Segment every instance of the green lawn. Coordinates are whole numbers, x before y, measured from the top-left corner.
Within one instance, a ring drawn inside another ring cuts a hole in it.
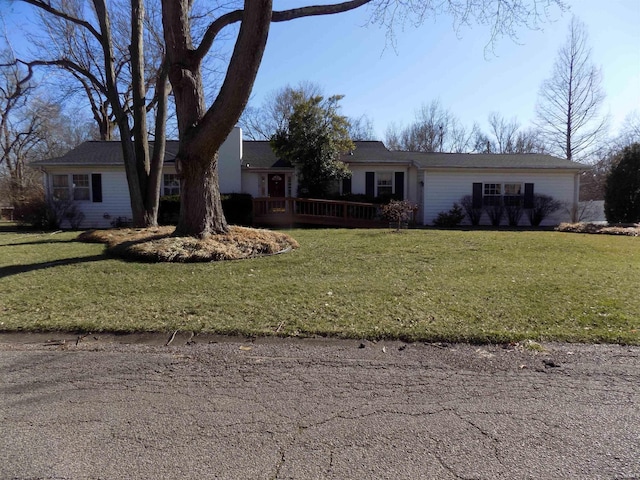
[[[291,230],[302,248],[284,255],[243,261],[200,264],[146,264],[126,262],[103,256],[103,245],[74,243],[75,233],[42,234],[0,233],[0,331],[62,330],[92,332],[172,331],[177,330],[253,335],[328,335],[357,338],[392,338],[433,341],[499,342],[524,340],[640,343],[640,237],[537,232],[415,230],[395,233],[385,230]]]

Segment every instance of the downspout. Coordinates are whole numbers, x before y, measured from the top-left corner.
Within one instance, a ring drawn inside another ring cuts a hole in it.
[[[421,167],[415,160],[411,160],[411,166],[416,168],[419,187],[416,185],[417,190],[416,194],[417,198],[418,211],[417,214],[418,218],[418,222],[423,225],[426,225],[425,216],[425,196],[426,188],[425,190],[426,178],[426,170]]]
[[[580,172],[576,172],[574,175],[574,188],[572,216],[572,222],[577,223],[579,219],[579,201],[580,179]]]
[[[50,193],[50,181],[48,173],[45,169],[41,167],[40,170],[43,176],[44,193],[45,199],[45,200],[49,200],[51,196]]]

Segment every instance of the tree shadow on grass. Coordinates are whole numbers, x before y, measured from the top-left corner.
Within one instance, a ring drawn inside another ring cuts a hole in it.
[[[52,244],[73,243],[77,241],[74,237],[74,239],[66,239],[64,240],[54,239],[38,240],[23,242],[8,243],[4,244],[0,243],[0,247],[18,246],[39,245],[48,244]]]
[[[22,265],[15,265],[0,267],[0,278],[2,278],[18,274],[61,266],[80,264],[101,261],[110,258],[105,254],[98,255],[81,257],[75,257],[52,261]]]

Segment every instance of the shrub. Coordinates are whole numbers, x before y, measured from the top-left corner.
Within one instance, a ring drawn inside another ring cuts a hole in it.
[[[222,208],[228,223],[236,225],[251,225],[252,221],[252,216],[253,200],[250,194],[231,193],[233,194],[224,194],[221,196]],[[177,225],[180,213],[180,195],[172,195],[160,197],[158,215],[158,223],[161,225]]]
[[[629,223],[640,222],[640,143],[636,143],[627,147],[615,157],[613,166],[606,180],[605,189],[605,215],[608,223]]]
[[[436,218],[433,222],[434,226],[440,227],[449,228],[458,226],[465,218],[465,214],[462,208],[458,203],[454,203],[452,209],[447,212],[440,212]]]
[[[65,219],[72,229],[78,229],[80,226],[85,216],[80,210],[73,199],[46,199],[42,196],[36,196],[22,201],[17,205],[14,214],[16,220],[19,224],[30,226],[34,228],[46,230],[55,230],[60,228]]]
[[[524,211],[521,204],[514,205],[508,205],[504,207],[504,211],[508,222],[508,225],[513,227],[518,226],[521,219],[524,213]]]
[[[236,193],[222,195],[222,209],[229,224],[248,226],[252,224],[253,204],[253,198],[250,194]]]
[[[470,222],[474,226],[479,226],[481,218],[483,212],[483,208],[475,208],[474,205],[473,199],[471,195],[466,195],[460,200],[460,204],[462,208],[466,214]]]
[[[533,226],[539,226],[543,220],[561,208],[562,204],[551,196],[535,194],[533,198],[533,208],[526,209],[526,213],[530,223]]]
[[[400,229],[403,223],[406,223],[412,219],[414,213],[418,206],[407,200],[392,200],[387,204],[382,207],[382,215],[391,223],[397,225],[396,230]]]
[[[484,210],[485,210],[490,220],[492,226],[499,226],[504,215],[505,211],[504,207],[501,203],[497,205],[489,205],[485,206]]]
[[[158,215],[158,225],[176,225],[178,222],[180,211],[180,195],[169,195],[167,196],[161,196],[159,200]]]

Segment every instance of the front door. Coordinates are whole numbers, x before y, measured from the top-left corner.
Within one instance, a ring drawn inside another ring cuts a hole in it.
[[[284,174],[268,174],[268,197],[285,198],[285,185],[286,183]]]

